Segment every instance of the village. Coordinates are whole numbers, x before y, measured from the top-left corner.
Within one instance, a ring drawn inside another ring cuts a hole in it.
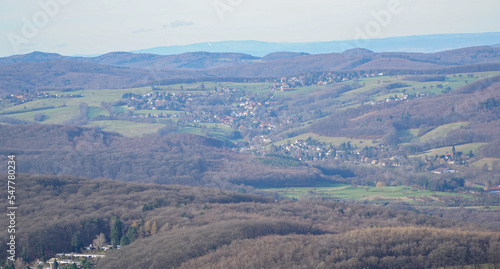
[[[101,113],[90,120],[129,120],[134,121],[166,119],[181,128],[185,127],[206,129],[231,130],[226,132],[237,146],[233,150],[260,155],[269,153],[289,156],[303,162],[312,162],[328,160],[336,160],[356,164],[390,167],[409,166],[414,165],[405,154],[394,153],[390,156],[381,153],[390,151],[390,145],[379,144],[369,147],[351,145],[348,141],[337,145],[317,141],[313,139],[298,139],[293,142],[282,143],[288,138],[278,134],[302,126],[305,122],[324,117],[321,111],[303,111],[294,107],[293,103],[278,102],[275,91],[289,91],[301,87],[314,85],[321,86],[339,82],[351,82],[355,85],[360,78],[382,77],[385,73],[351,73],[341,74],[316,72],[303,75],[277,78],[269,86],[267,94],[257,94],[250,91],[245,91],[243,86],[235,87],[216,86],[209,89],[203,84],[194,88],[180,86],[180,90],[171,88],[169,86],[158,88],[151,86],[152,91],[144,94],[124,93],[119,100],[101,105],[109,115]],[[451,153],[443,156],[426,156],[424,162],[426,168],[437,173],[456,173],[457,169],[447,168],[468,165],[469,154],[462,154],[455,156]],[[24,94],[10,96],[2,101],[26,102],[32,99],[67,98],[80,98],[81,94],[73,94],[69,91],[58,94],[54,94],[49,91],[37,91],[35,96]],[[413,93],[403,90],[402,93],[371,101],[371,105],[396,102],[403,102],[426,97],[426,93]],[[390,77],[382,81],[392,87],[403,87],[403,83],[395,82],[397,77]],[[364,86],[358,85],[353,88]]]
[[[92,268],[93,264],[96,264],[98,260],[105,257],[108,250],[115,249],[120,249],[120,246],[107,245],[97,248],[91,244],[79,252],[63,253],[57,253],[54,257],[44,261],[40,260],[35,261],[36,267],[34,268],[41,269],[56,269],[60,268],[75,269],[87,269]]]
[[[133,117],[146,118],[169,118],[174,119],[176,123],[196,127],[208,123],[223,124],[237,132],[252,131],[257,133],[252,138],[248,140],[248,144],[237,148],[238,151],[260,155],[270,153],[292,157],[303,162],[312,162],[328,160],[337,160],[358,165],[366,165],[386,167],[411,166],[415,164],[405,154],[386,156],[385,152],[391,152],[391,146],[380,144],[376,146],[358,148],[349,142],[345,142],[338,145],[318,141],[310,137],[304,140],[299,139],[293,142],[279,143],[282,139],[273,135],[276,131],[280,132],[302,122],[301,116],[296,114],[281,116],[275,116],[276,111],[283,109],[279,102],[274,101],[273,95],[265,99],[261,96],[247,94],[240,88],[217,88],[213,90],[178,92],[156,91],[142,95],[124,94],[122,101],[130,111],[152,111],[148,113],[133,113]],[[456,173],[457,169],[452,167],[467,165],[472,153],[451,152],[441,156],[426,156],[423,164],[429,172],[442,174],[447,173]],[[290,78],[282,77],[282,83],[274,83],[272,90],[278,90],[291,89],[296,83],[303,84],[304,77],[294,77]],[[372,105],[383,102],[390,102],[405,101],[409,99],[425,97],[425,93],[421,94],[404,93],[399,96],[392,96],[380,101],[373,101]],[[366,74],[363,76],[375,76],[384,74]],[[280,146],[274,146],[277,142]]]
[[[273,97],[266,100],[260,100],[263,98],[256,96],[248,96],[241,89],[227,88],[218,88],[213,91],[205,91],[198,93],[189,93],[177,92],[172,93],[164,91],[151,92],[143,95],[125,94],[123,100],[126,108],[133,112],[137,110],[146,111],[150,113],[134,113],[132,118],[173,118],[180,123],[219,123],[235,129],[251,129],[274,130],[278,126],[284,124],[275,117],[267,117],[267,114],[271,113],[277,103],[272,101]]]

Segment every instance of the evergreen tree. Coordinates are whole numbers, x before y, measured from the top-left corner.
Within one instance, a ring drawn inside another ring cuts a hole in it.
[[[110,232],[111,244],[115,247],[119,244],[122,236],[122,231],[123,227],[122,222],[116,217],[114,217],[110,220],[112,221],[111,234]]]
[[[83,243],[80,239],[79,236],[80,238],[79,232],[75,232],[73,235],[71,243],[73,253],[74,252],[79,252],[83,247]]]
[[[75,263],[73,263],[69,265],[65,268],[68,269],[78,269],[78,268]]]
[[[84,269],[91,269],[92,267],[92,263],[87,259],[86,259],[82,262],[81,267]]]
[[[135,227],[133,226],[131,227],[129,227],[129,228],[126,235],[128,238],[130,243],[134,241],[135,241],[138,236],[138,233]]]
[[[127,235],[126,235],[122,236],[122,237],[120,241],[120,245],[122,246],[125,246],[130,244],[130,241]]]

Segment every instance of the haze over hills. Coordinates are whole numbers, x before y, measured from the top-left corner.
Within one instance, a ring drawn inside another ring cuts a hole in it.
[[[500,33],[496,32],[490,33],[458,34],[449,34],[427,35],[400,37],[394,37],[375,39],[364,39],[363,35],[359,35],[359,40],[289,43],[281,42],[245,41],[233,41],[211,42],[200,43],[181,46],[167,46],[131,51],[135,53],[147,53],[164,55],[179,54],[187,52],[205,51],[210,52],[233,52],[244,53],[260,57],[270,53],[283,51],[296,52],[303,52],[311,54],[316,54],[340,52],[357,47],[361,47],[378,52],[390,51],[407,52],[417,52],[428,53],[474,46],[478,46],[498,44],[500,40]]]

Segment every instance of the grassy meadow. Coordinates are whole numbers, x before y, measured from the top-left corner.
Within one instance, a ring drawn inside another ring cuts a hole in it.
[[[460,195],[465,197],[469,197],[469,195],[457,193],[440,192],[436,192],[425,190],[414,189],[406,186],[385,186],[378,188],[374,186],[366,187],[332,183],[321,182],[313,187],[301,187],[279,188],[261,188],[260,190],[271,192],[275,192],[286,197],[298,199],[307,199],[312,197],[319,198],[323,197],[327,198],[350,199],[361,201],[365,200],[370,201],[405,201],[411,203],[418,199],[418,197],[431,197],[435,200],[437,196],[452,195]]]

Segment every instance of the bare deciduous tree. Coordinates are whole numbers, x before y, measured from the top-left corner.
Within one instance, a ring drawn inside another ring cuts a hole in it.
[[[93,241],[93,245],[96,249],[100,249],[104,246],[105,246],[107,242],[106,239],[105,235],[102,233],[100,233]]]

